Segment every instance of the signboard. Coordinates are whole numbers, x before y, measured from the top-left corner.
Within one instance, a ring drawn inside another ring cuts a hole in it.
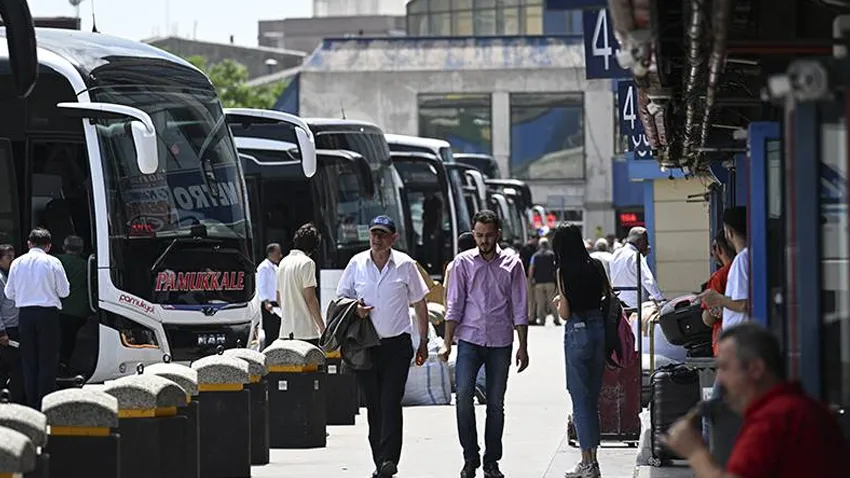
[[[212,291],[243,291],[244,287],[245,272],[240,271],[236,272],[208,271],[188,272],[182,272],[176,273],[172,271],[159,272],[157,276],[155,287],[155,291],[160,292],[176,291],[183,292]]]
[[[546,0],[545,5],[545,10],[558,10],[562,11],[567,10],[573,10],[595,8],[603,7],[607,6],[607,0]]]
[[[638,103],[637,99],[638,91],[632,80],[623,80],[618,82],[618,114],[620,129],[620,135],[628,137],[628,151],[633,151],[635,154],[635,159],[651,159],[651,151],[648,140],[645,134],[643,125],[638,114]]]
[[[631,78],[632,74],[630,70],[622,68],[617,60],[617,55],[620,49],[619,44],[613,32],[613,26],[607,8],[595,10],[586,10],[582,12],[584,49],[585,53],[586,79],[600,79]]]
[[[643,208],[637,208],[633,209],[616,210],[616,235],[619,239],[627,236],[630,229],[634,227],[645,227],[645,216]]]

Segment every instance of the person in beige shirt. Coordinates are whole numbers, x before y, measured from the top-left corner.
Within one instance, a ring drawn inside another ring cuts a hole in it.
[[[316,264],[310,257],[320,244],[321,236],[317,228],[311,222],[299,227],[294,236],[293,249],[279,263],[277,275],[277,298],[281,311],[280,339],[288,339],[292,334],[292,338],[309,342],[318,345],[319,339],[325,328],[317,295]]]

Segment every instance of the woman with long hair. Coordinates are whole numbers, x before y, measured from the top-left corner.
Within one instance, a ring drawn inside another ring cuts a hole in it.
[[[565,474],[565,478],[601,478],[597,455],[597,448],[600,442],[600,429],[598,417],[598,404],[604,368],[605,333],[601,305],[606,279],[602,265],[590,257],[580,230],[577,226],[562,224],[555,230],[552,244],[557,263],[558,294],[554,300],[560,317],[565,320],[564,344],[567,388],[573,402],[573,420],[582,454],[582,458],[575,470]]]

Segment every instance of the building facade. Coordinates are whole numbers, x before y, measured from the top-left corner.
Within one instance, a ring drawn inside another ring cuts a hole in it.
[[[507,36],[580,34],[582,29],[581,11],[553,11],[545,9],[545,0],[410,0],[407,4],[407,31],[409,36]]]
[[[614,231],[615,219],[612,203],[612,159],[614,155],[614,104],[609,80],[585,80],[581,38],[515,36],[494,38],[445,38],[327,39],[306,61],[276,108],[310,117],[344,117],[374,122],[387,132],[447,139],[458,152],[488,153],[495,157],[504,176],[524,179],[530,184],[535,202],[547,206],[560,219],[582,224],[587,237]]]

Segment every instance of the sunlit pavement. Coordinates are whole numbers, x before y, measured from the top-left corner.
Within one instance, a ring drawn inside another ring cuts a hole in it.
[[[508,478],[559,478],[579,460],[579,451],[567,445],[565,437],[566,419],[570,405],[565,389],[562,328],[553,326],[550,321],[547,327],[530,327],[530,368],[521,374],[511,372],[506,400],[506,425],[504,437],[504,456],[499,465]],[[365,409],[362,409],[355,426],[328,428],[329,435],[327,448],[303,450],[271,450],[271,464],[253,468],[252,473],[254,477],[286,477],[297,478],[328,477],[370,477],[373,470],[368,444]],[[434,478],[457,477],[463,462],[457,436],[454,406],[405,407],[404,446],[397,478]],[[605,445],[598,453],[604,478],[633,478],[636,449],[617,444]],[[484,406],[477,406],[479,438],[483,447]]]

